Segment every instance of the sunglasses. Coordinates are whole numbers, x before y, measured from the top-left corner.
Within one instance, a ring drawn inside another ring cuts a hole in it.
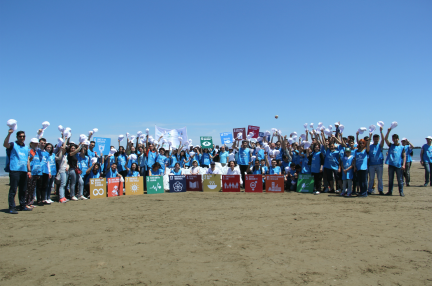
[[[19,138],[25,138],[27,136],[24,135],[20,135],[22,136],[16,136]]]

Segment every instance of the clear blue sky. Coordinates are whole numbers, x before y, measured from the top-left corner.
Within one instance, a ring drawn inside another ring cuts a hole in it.
[[[187,127],[189,136],[197,144],[200,135],[213,135],[215,142],[220,143],[219,133],[250,125],[259,125],[262,129],[279,128],[285,134],[292,131],[303,132],[303,124],[321,121],[328,125],[340,120],[346,127],[345,135],[352,134],[360,127],[366,127],[381,120],[389,126],[392,120],[400,123],[395,132],[420,146],[427,135],[431,135],[429,111],[432,91],[432,1],[287,1],[254,1],[173,1],[27,1],[0,1],[0,94],[2,102],[3,139],[7,132],[6,121],[11,118],[17,119],[19,128],[27,132],[27,144],[46,119],[52,124],[44,134],[50,142],[59,136],[57,125],[72,127],[73,139],[93,128],[99,128],[99,135],[116,139],[119,134],[132,133],[149,128],[154,135],[154,124],[167,128]],[[0,156],[6,152],[1,147]]]

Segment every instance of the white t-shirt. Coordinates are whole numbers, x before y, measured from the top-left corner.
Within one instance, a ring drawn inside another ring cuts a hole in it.
[[[238,169],[236,169],[232,170],[229,166],[227,173],[227,175],[240,175],[240,172]],[[242,181],[242,177],[240,176],[240,181],[241,185],[243,183]]]
[[[213,172],[211,168],[210,167],[207,171],[207,174],[221,174],[221,172],[217,169],[216,168]]]
[[[199,174],[200,172],[200,168],[198,165],[197,167],[192,167],[191,170],[190,168],[191,174]]]

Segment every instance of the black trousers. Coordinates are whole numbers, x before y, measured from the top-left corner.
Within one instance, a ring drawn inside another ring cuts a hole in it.
[[[323,173],[321,172],[317,173],[312,173],[314,177],[314,186],[316,191],[320,191],[321,193],[321,182],[323,177]]]
[[[37,180],[36,189],[37,201],[40,203],[44,200],[46,192],[47,185],[49,180],[49,175],[44,173],[42,176],[41,175],[38,181]]]
[[[243,183],[242,187],[243,186],[244,189],[245,183],[245,173],[248,167],[248,165],[239,165],[241,176]]]
[[[23,171],[11,171],[9,172],[10,182],[10,188],[8,198],[9,209],[15,209],[15,197],[18,189],[18,197],[20,206],[23,208],[25,207],[25,194],[27,187],[27,172]]]

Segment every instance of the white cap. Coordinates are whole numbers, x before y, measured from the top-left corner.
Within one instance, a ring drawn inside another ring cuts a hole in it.
[[[38,139],[37,138],[33,138],[29,141],[32,143],[39,143]]]
[[[432,140],[432,136],[429,136],[424,139],[428,139]]]
[[[401,142],[402,141],[407,141],[407,138],[402,138]]]

